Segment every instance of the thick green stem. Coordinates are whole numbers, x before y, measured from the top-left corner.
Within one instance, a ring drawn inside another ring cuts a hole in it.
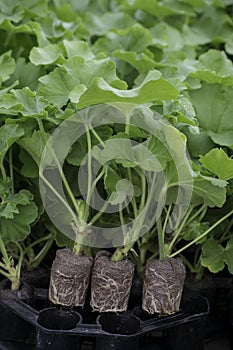
[[[134,195],[132,199],[132,205],[135,219],[137,217],[138,213],[136,202],[135,197]],[[132,184],[132,178],[131,169],[128,168],[127,171],[130,183]]]
[[[1,238],[0,236],[0,249],[3,257],[5,261],[9,263],[10,262],[6,249],[5,245],[2,239]]]
[[[140,213],[142,211],[145,205],[146,195],[146,178],[144,174],[141,170],[142,169],[135,169],[139,175],[141,180],[142,189],[140,205],[139,210]]]
[[[12,146],[9,151],[9,168],[10,172],[11,184],[11,190],[13,194],[14,192],[14,179],[13,164],[12,148]]]
[[[49,149],[53,158],[54,159],[60,174],[66,190],[76,211],[76,212],[78,216],[78,208],[76,200],[70,187],[64,174],[63,170],[59,161],[54,151],[48,142],[47,138],[42,121],[38,118],[37,120],[39,128],[41,132],[43,139],[45,143]],[[45,181],[45,177],[43,175],[41,171],[40,174],[40,178],[41,176],[48,186],[49,181]],[[50,183],[50,189],[54,188],[53,187]],[[67,201],[62,200],[63,204]],[[53,190],[54,193],[58,191],[54,190]],[[61,196],[59,196],[59,199],[61,199]],[[68,211],[72,211],[71,209]],[[65,206],[68,207],[68,205]]]
[[[123,247],[118,247],[112,257],[112,261],[117,261],[122,259],[127,255],[129,251],[133,246],[136,240],[138,239],[140,230],[143,225],[147,211],[147,209],[151,203],[151,200],[153,196],[154,191],[153,190],[154,187],[156,182],[156,176],[153,176],[152,183],[151,181],[151,186],[147,200],[147,201],[144,207],[144,211],[143,215],[141,212],[140,216],[140,220],[135,220],[132,229],[131,227],[132,237],[130,237],[130,242],[132,243],[127,244]]]
[[[130,114],[128,113],[127,112],[126,117],[125,132],[125,133],[129,135],[130,127]]]
[[[6,172],[4,167],[2,163],[0,167],[0,168],[2,176],[2,177],[4,181],[5,182],[7,178]]]
[[[168,254],[170,254],[173,248],[173,247],[177,240],[181,232],[186,224],[189,217],[193,209],[192,206],[187,212],[182,222],[178,228],[175,232],[175,234],[171,242],[168,247]]]
[[[198,218],[198,220],[201,221],[204,216],[205,215],[207,210],[207,207],[204,203],[187,221],[187,225],[192,222],[196,219],[197,216]]]
[[[102,139],[95,130],[93,127],[91,130],[91,132],[99,143],[100,143],[103,148],[105,148],[106,147],[104,141]]]
[[[161,219],[160,217],[157,221],[157,230],[158,234],[159,248],[159,258],[160,260],[164,260],[166,256],[165,253],[164,237],[164,233],[162,227]]]
[[[63,198],[56,190],[51,184],[44,176],[41,171],[40,173],[40,177],[46,184],[50,189],[57,197],[60,200],[70,213],[73,218],[74,222],[78,221],[77,220],[77,218],[71,207],[69,205],[66,200],[63,199]]]
[[[174,257],[178,255],[185,250],[200,240],[205,237],[214,229],[220,224],[233,214],[233,210],[230,211],[230,212],[220,219],[215,223],[208,229],[202,234],[198,237],[183,247],[175,252],[168,257]]]
[[[84,217],[84,221],[88,222],[89,213],[90,201],[91,197],[92,179],[92,162],[91,147],[92,143],[91,142],[91,137],[89,129],[85,124],[86,135],[88,150],[87,158],[88,168],[88,177],[87,190],[86,203]]]
[[[104,166],[103,168],[99,174],[93,182],[91,186],[90,193],[90,197],[91,197],[97,184],[104,174],[105,172]]]
[[[122,60],[120,62],[120,76],[121,80],[124,80],[125,78],[125,74],[126,62]]]
[[[125,245],[127,246],[117,248],[112,256],[111,260],[114,261],[119,261],[126,257],[127,256],[130,249],[132,248],[133,244],[128,244],[130,245]]]
[[[108,202],[106,201],[105,200],[104,204],[101,209],[97,212],[95,216],[93,216],[93,217],[88,224],[89,225],[93,225],[103,214],[108,205]]]
[[[73,248],[73,252],[77,255],[80,255],[82,253],[83,249],[83,245],[76,241],[74,244]]]

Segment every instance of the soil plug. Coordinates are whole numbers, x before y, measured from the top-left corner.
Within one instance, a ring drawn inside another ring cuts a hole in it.
[[[186,275],[185,266],[180,258],[165,258],[164,260],[160,260],[156,259],[152,260],[148,263],[146,267],[144,276],[143,293],[143,297],[142,308],[151,314],[158,313],[158,314],[169,315],[179,311],[181,298],[185,279]]]
[[[89,282],[90,275],[93,259],[91,256],[81,255],[77,255],[69,249],[61,249],[57,251],[51,270],[50,284],[49,291],[49,298],[54,304],[58,304],[66,306],[82,306],[84,305]]]
[[[131,261],[126,258],[122,260],[116,261],[111,261],[111,254],[105,251],[99,251],[96,256],[92,274],[91,285],[91,305],[94,311],[105,312],[122,312],[127,310],[128,301],[134,272],[134,265]]]

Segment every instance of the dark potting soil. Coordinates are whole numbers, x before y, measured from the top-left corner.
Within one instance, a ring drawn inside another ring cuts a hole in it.
[[[57,250],[55,258],[52,265],[50,279],[49,298],[54,304],[58,304],[66,306],[83,306],[85,302],[87,290],[88,288],[91,269],[93,262],[93,258],[85,255],[79,256],[75,254],[69,249],[61,249]]]
[[[11,285],[10,281],[6,279],[5,279],[1,281],[0,286],[0,301],[3,299],[7,300],[11,299],[14,300],[19,298],[20,299],[24,300],[32,298],[34,294],[34,289],[31,285],[26,283],[22,283],[19,290],[12,290],[10,289]]]
[[[130,260],[126,259],[116,262],[111,260],[111,254],[106,251],[99,251],[96,256],[92,274],[91,285],[91,305],[94,311],[105,312],[121,312],[127,310],[128,301],[134,272],[134,264]]]
[[[157,313],[164,315],[169,315],[179,311],[182,294],[186,273],[185,266],[180,258],[167,258],[161,261],[156,259],[151,261],[147,264],[144,276],[143,291],[143,297],[142,308],[151,314]]]

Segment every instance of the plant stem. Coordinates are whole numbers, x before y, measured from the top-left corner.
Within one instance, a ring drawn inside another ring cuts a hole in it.
[[[2,239],[1,238],[0,236],[0,248],[2,255],[5,261],[6,260],[8,262],[10,262],[6,249],[5,245]]]
[[[144,173],[140,170],[142,169],[135,169],[136,171],[139,175],[141,180],[142,188],[141,199],[140,204],[139,211],[140,213],[143,209],[145,205],[146,193],[146,179]]]
[[[181,232],[186,224],[187,221],[193,209],[192,206],[187,212],[182,222],[178,228],[171,242],[168,247],[168,251],[169,253],[168,252],[169,255],[173,248],[173,247]]]
[[[74,222],[78,221],[77,220],[77,218],[71,207],[69,206],[68,202],[63,199],[63,198],[56,190],[51,184],[44,176],[42,173],[41,171],[39,175],[50,189],[57,197],[63,204],[67,209],[70,213],[73,218]]]
[[[101,209],[97,212],[95,216],[93,216],[93,217],[88,224],[89,225],[93,225],[103,214],[108,205],[108,202],[106,201],[105,200],[104,204]]]
[[[93,127],[91,130],[91,132],[99,143],[100,143],[103,148],[107,147],[106,146],[103,140],[102,139],[95,130]]]
[[[77,255],[80,255],[82,251],[83,247],[82,244],[78,243],[80,242],[75,241],[73,248],[73,252]]]
[[[84,215],[84,221],[86,221],[87,222],[89,214],[90,201],[91,197],[92,179],[92,164],[91,145],[91,137],[89,129],[85,124],[86,135],[88,150],[88,155],[87,153],[88,161],[88,179],[87,190],[86,203]]]
[[[189,218],[187,222],[187,225],[195,220],[197,216],[199,216],[200,213],[202,215],[199,217],[199,221],[201,221],[204,216],[205,215],[207,210],[207,207],[204,203],[194,214],[194,215]]]
[[[0,168],[2,176],[2,177],[4,181],[5,182],[7,178],[6,172],[4,167],[2,163],[0,167]]]
[[[38,267],[47,254],[54,240],[52,239],[54,238],[50,238],[45,244],[38,254],[36,256],[33,261],[33,262],[30,267],[31,271],[32,270]]]
[[[233,210],[230,211],[230,212],[225,215],[225,216],[220,219],[215,223],[208,229],[202,234],[198,237],[183,247],[174,253],[169,256],[170,257],[174,257],[178,255],[185,250],[200,240],[206,236],[215,228],[225,220],[232,215],[233,215]]]
[[[137,217],[138,213],[136,202],[134,195],[132,199],[132,205],[135,219]],[[132,176],[131,169],[128,168],[127,171],[130,183],[132,184]]]
[[[39,128],[41,132],[43,139],[45,143],[48,147],[54,159],[60,174],[63,182],[65,186],[67,192],[69,196],[76,211],[76,212],[78,216],[78,208],[75,197],[74,197],[69,185],[65,176],[62,168],[60,162],[59,162],[55,153],[48,141],[47,138],[42,121],[38,118],[37,120]],[[40,170],[40,175],[46,183],[48,185],[49,181],[45,181],[45,177],[43,175],[41,171]],[[59,199],[63,198],[60,195],[59,194]],[[67,201],[62,200],[63,204]],[[50,183],[50,189],[53,187]],[[70,205],[66,204],[66,208],[67,207]],[[57,190],[53,191],[54,192]]]
[[[7,278],[7,279],[11,280],[11,274],[8,273],[1,269],[0,270],[0,274],[1,274]],[[4,267],[5,269],[5,266]]]
[[[184,262],[186,266],[187,266],[190,271],[190,272],[195,273],[195,269],[191,263],[189,261],[184,255],[180,254],[180,256]]]
[[[14,192],[14,179],[13,164],[12,148],[12,146],[9,150],[9,168],[10,172],[11,184],[11,190],[13,194]]]
[[[128,113],[127,112],[126,117],[125,132],[125,133],[129,135],[130,127],[130,114]]]
[[[167,224],[169,220],[170,216],[170,213],[172,208],[172,204],[171,203],[168,207],[168,209],[167,211],[165,206],[166,214],[166,216],[164,222],[163,227],[162,229],[164,233],[166,230]]]
[[[18,262],[16,266],[16,277],[12,282],[12,287],[11,285],[12,290],[18,290],[20,283],[21,272],[23,261],[24,256],[24,252],[22,248],[18,242],[16,242],[17,245],[19,249],[20,255]]]
[[[164,233],[162,228],[161,217],[159,217],[157,221],[157,230],[158,234],[159,248],[159,258],[160,260],[164,260],[165,256],[164,237]]]
[[[233,217],[228,224],[225,230],[223,235],[221,237],[219,241],[220,243],[224,242],[224,241],[226,238],[233,224]]]
[[[90,197],[91,197],[98,182],[102,177],[104,175],[105,171],[104,167],[99,174],[93,182],[93,183],[90,190]]]

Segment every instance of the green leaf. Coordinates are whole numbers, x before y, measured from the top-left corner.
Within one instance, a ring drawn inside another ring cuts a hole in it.
[[[216,273],[224,269],[225,263],[229,266],[228,267],[229,271],[232,275],[233,271],[233,238],[231,237],[227,244],[225,248],[215,240],[212,238],[208,239],[204,245],[203,244],[202,251],[201,262],[204,267],[206,267],[212,272]]]
[[[120,179],[116,184],[116,192],[112,192],[109,198],[108,197],[108,202],[109,202],[113,205],[115,205],[123,203],[127,198],[127,197],[132,198],[134,191],[133,185],[126,179]]]
[[[18,141],[17,143],[27,152],[28,152],[34,161],[39,167],[40,163],[41,158],[44,148],[49,137],[49,134],[45,134],[45,135],[47,138],[45,141],[40,131],[34,131],[31,137],[24,137],[19,140]]]
[[[0,165],[2,165],[4,158],[7,152],[13,143],[23,136],[24,132],[22,128],[21,128],[17,125],[3,125],[0,129]]]
[[[227,86],[229,85],[233,85],[233,66],[231,61],[227,57],[225,53],[217,50],[210,50],[199,57],[199,62],[197,66],[198,70],[190,74],[191,77],[196,77],[205,82],[212,84],[223,84]]]
[[[0,15],[0,28],[9,32],[16,33],[26,33],[33,34],[33,30],[31,29],[29,25],[25,24],[14,25],[11,20],[18,20],[19,17],[17,15],[13,17],[11,15],[11,18],[6,18],[2,19],[1,13]]]
[[[15,61],[11,56],[11,51],[9,51],[0,56],[0,81],[4,82],[5,81],[9,79],[10,75],[14,72],[15,68]]]
[[[121,90],[114,88],[110,85],[102,78],[95,78],[90,85],[88,89],[80,98],[78,105],[79,108],[83,108],[89,105],[94,104],[110,102],[128,102],[132,103],[141,104],[148,102],[154,101],[158,99],[162,99],[167,100],[175,98],[178,96],[178,90],[171,84],[160,76],[162,74],[155,70],[149,72],[145,79],[140,86],[130,90]]]
[[[225,263],[228,265],[228,269],[231,274],[233,274],[233,238],[231,237],[227,243],[225,250],[224,259]]]
[[[134,156],[133,151],[130,140],[126,138],[123,138],[121,134],[119,134],[118,137],[114,137],[106,141],[105,146],[105,147],[102,151],[101,148],[97,146],[93,148],[93,156],[97,159],[99,163],[103,165],[113,160],[120,162],[123,160],[127,160],[131,163],[134,159]]]
[[[57,245],[59,246],[57,247],[63,247],[65,246],[66,248],[70,248],[72,249],[74,245],[74,240],[70,239],[59,231],[57,230],[56,229],[55,238],[54,236]]]
[[[114,32],[110,32],[106,33],[105,37],[98,39],[92,48],[97,52],[103,52],[111,57],[114,51],[119,50],[130,51],[134,51],[137,53],[141,53],[145,50],[148,45],[152,44],[152,37],[148,29],[137,23],[131,27],[123,30],[118,30]]]
[[[69,98],[69,93],[75,86],[77,84],[76,79],[68,74],[64,67],[60,68],[57,68],[49,74],[40,78],[39,80],[42,84],[42,86],[39,90],[39,94],[45,98],[50,102],[60,107],[64,106],[68,102]]]
[[[194,180],[192,186],[193,192],[193,196],[192,200],[196,205],[201,204],[205,204],[206,206],[213,207],[217,206],[218,207],[222,207],[226,200],[226,181],[221,180],[201,175],[198,175]]]
[[[221,85],[215,84],[212,85],[208,84],[204,84],[200,89],[191,91],[189,92],[191,101],[196,109],[196,116],[199,122],[200,127],[208,134],[215,143],[220,145],[229,146],[233,145],[233,125],[232,121],[233,107],[232,92],[233,94],[233,87],[226,87]]]
[[[35,47],[31,50],[29,58],[31,62],[35,65],[59,64],[63,63],[65,59],[63,55],[63,50],[61,46],[55,44],[51,44],[42,48],[40,47]]]
[[[181,2],[172,1],[166,2],[168,1],[148,0],[134,0],[130,2],[130,5],[134,8],[142,10],[159,18],[163,18],[167,16],[178,14],[180,14],[184,15],[184,13],[188,14],[192,14],[193,12],[191,8],[185,4],[179,3]]]
[[[13,194],[9,193],[7,198],[4,198],[4,200],[0,205],[0,217],[7,218],[5,219],[10,219],[14,218],[14,214],[19,212],[18,208],[16,207],[19,205],[25,205],[29,204],[33,197],[31,193],[29,191],[25,190],[21,190],[18,194]]]
[[[135,20],[129,15],[126,13],[121,12],[115,13],[109,12],[99,15],[93,12],[89,12],[85,14],[84,19],[84,23],[88,31],[89,31],[91,35],[104,35],[102,34],[107,33],[112,29],[125,29],[131,27],[134,23],[135,25]]]
[[[150,29],[150,31],[153,37],[153,43],[156,45],[162,45],[166,49],[166,53],[168,51],[177,51],[182,49],[184,45],[183,37],[182,36],[180,32],[175,28],[171,26],[165,22],[160,22]]]
[[[117,58],[130,64],[134,67],[140,72],[149,72],[147,71],[157,67],[157,63],[147,55],[144,53],[138,53],[134,51],[115,50],[113,54],[115,58]]]
[[[221,10],[214,7],[210,5],[211,6],[206,7],[205,11],[195,20],[193,25],[189,25],[185,24],[183,28],[184,41],[189,46],[191,42],[193,46],[203,45],[209,43],[215,40],[219,42],[225,42],[232,34],[232,22],[229,16]]]
[[[218,75],[221,76],[232,75],[233,73],[233,65],[231,60],[227,58],[226,54],[222,51],[212,49],[210,50],[209,50],[205,53],[199,56],[199,65],[197,65],[201,68],[210,70],[214,72]]]
[[[110,193],[116,191],[116,185],[121,179],[121,177],[115,169],[109,165],[107,165],[105,166],[104,181],[104,186],[107,192]]]
[[[16,97],[16,101],[17,101],[23,105],[23,109],[20,109],[20,113],[24,116],[32,116],[36,117],[40,115],[44,115],[46,117],[45,107],[49,105],[48,104],[47,102],[43,97],[37,96],[36,92],[32,91],[27,87],[26,87],[22,89],[12,90],[12,94]]]
[[[66,53],[68,59],[73,57],[76,56],[80,56],[84,58],[86,60],[90,60],[94,58],[95,57],[91,49],[88,44],[84,41],[78,40],[76,41],[64,40],[63,43]]]
[[[88,87],[95,77],[99,77],[104,78],[106,82],[110,83],[115,80],[119,79],[116,74],[116,66],[114,61],[108,58],[104,59],[86,61],[81,57],[77,56],[69,59],[63,65],[70,76],[75,77],[77,84],[82,84]]]
[[[181,130],[186,135],[187,139],[187,144],[188,150],[190,155],[195,158],[199,158],[200,155],[203,155],[210,151],[215,145],[208,134],[207,135],[206,131],[201,130],[200,131],[198,127],[191,127],[193,126],[188,127],[184,126]]]
[[[79,139],[72,146],[72,148],[68,155],[66,159],[68,163],[73,165],[76,166],[84,165],[84,159],[88,152],[88,148],[87,143],[86,134],[79,137]],[[112,130],[108,125],[103,125],[100,127],[95,128],[95,131],[100,138],[103,142],[109,138],[112,134]],[[92,147],[99,144],[99,140],[91,133],[91,141]]]
[[[200,157],[200,161],[204,166],[207,169],[218,176],[218,178],[222,179],[223,180],[229,180],[233,178],[233,159],[227,156],[223,149],[220,149],[217,148],[213,149],[208,153],[204,156]]]
[[[209,227],[209,224],[205,222],[199,222],[198,220],[194,220],[186,227],[185,228],[183,232],[182,230],[182,238],[187,241],[191,241],[197,238],[203,234]],[[205,237],[201,239],[195,244],[202,244],[206,241],[206,237]]]
[[[204,267],[206,267],[212,272],[216,273],[220,271],[224,268],[225,264],[224,263],[224,249],[217,241],[212,238],[211,238],[206,241],[206,243],[202,246],[202,250],[201,263]]]
[[[18,88],[28,87],[32,90],[36,90],[38,85],[38,78],[42,75],[42,71],[41,67],[36,67],[30,62],[26,62],[26,61],[24,57],[19,57],[16,61],[16,67],[14,72],[11,76],[8,83],[11,84],[12,82],[12,84],[16,81],[18,81]]]
[[[20,172],[23,177],[34,178],[38,178],[39,174],[39,170],[37,165],[29,154],[25,150],[21,149],[20,148],[19,158],[22,163],[22,168],[21,166]]]
[[[1,237],[5,242],[12,241],[18,241],[23,240],[30,231],[30,224],[36,219],[37,215],[37,207],[33,201],[33,197],[32,193],[26,190],[22,190],[17,193],[12,193],[6,189],[2,182],[0,189],[1,190],[0,197],[3,198],[0,205],[0,231]]]
[[[26,236],[30,233],[30,225],[34,222],[37,217],[37,207],[34,202],[30,202],[30,204],[24,205],[18,205],[18,213],[15,213],[13,219],[9,219],[3,218],[0,219],[0,230],[2,239],[7,242],[12,241],[10,242],[20,241],[24,240]]]

